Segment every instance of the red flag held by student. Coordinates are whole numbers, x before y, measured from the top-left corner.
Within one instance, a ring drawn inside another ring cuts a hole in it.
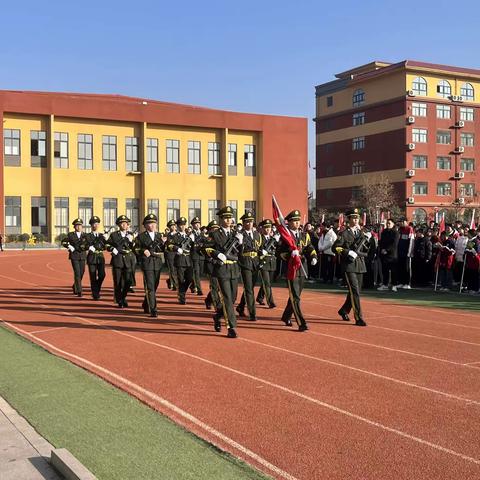
[[[439,234],[440,234],[446,230],[445,221],[445,214],[443,211],[442,216],[442,217],[439,223]]]

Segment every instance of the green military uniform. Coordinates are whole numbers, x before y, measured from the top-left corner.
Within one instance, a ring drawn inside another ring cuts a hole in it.
[[[346,299],[344,303],[338,312],[344,321],[349,321],[348,315],[353,307],[356,325],[361,326],[366,326],[361,310],[360,297],[360,293],[363,280],[363,274],[367,271],[364,258],[368,255],[369,245],[371,234],[362,232],[359,227],[349,228],[340,233],[332,248],[340,255],[340,263],[348,288]],[[354,217],[358,218],[359,214],[358,209],[354,209],[345,213],[348,218]]]
[[[259,259],[259,250],[261,243],[261,239],[260,234],[252,229],[248,231],[244,229],[240,235],[241,239],[239,247],[239,264],[241,271],[243,286],[243,291],[241,299],[237,309],[238,314],[243,318],[245,315],[244,310],[246,304],[249,314],[249,320],[256,321],[256,311],[254,289],[258,277]],[[247,210],[241,218],[242,222],[254,222],[253,212]]]
[[[134,266],[136,262],[134,251],[134,242],[133,235],[126,232],[115,231],[109,237],[107,244],[107,250],[112,253],[112,257],[111,261],[114,287],[114,293],[115,301],[121,309],[128,306],[126,298],[129,291],[132,285],[132,279],[135,273]],[[117,218],[116,223],[118,225],[124,221],[130,223],[130,219],[123,214]]]
[[[258,303],[262,305],[265,297],[269,308],[275,308],[276,306],[273,297],[272,285],[274,276],[276,269],[276,258],[275,254],[278,243],[278,236],[261,234],[261,238],[259,270],[259,276],[261,281],[261,285],[256,299]],[[259,223],[259,227],[272,227],[272,220],[266,219]]]
[[[287,284],[289,291],[289,299],[282,316],[282,320],[288,326],[292,326],[291,319],[292,315],[294,315],[299,331],[303,331],[309,329],[302,312],[300,303],[300,299],[306,277],[307,265],[307,257],[316,258],[317,254],[311,242],[309,234],[300,230],[293,231],[289,229],[290,234],[293,236],[297,249],[296,251],[300,257],[302,265],[297,271],[294,280],[287,280]],[[293,253],[288,245],[282,238],[277,250],[282,259],[288,262]],[[294,210],[285,217],[286,221],[293,220],[301,220],[301,215],[298,210]]]
[[[211,233],[219,228],[220,228],[216,220],[212,220],[207,226],[208,232],[208,236],[202,248],[203,250],[205,261],[205,272],[209,280],[209,292],[205,300],[206,309],[210,310],[213,304],[215,311],[222,310],[222,305],[220,300],[219,291],[219,287],[217,278],[213,276],[214,259],[207,255],[205,249],[212,240],[211,237]]]
[[[167,287],[175,292],[177,289],[177,281],[175,267],[174,262],[176,253],[165,248],[164,256],[168,271],[169,276],[167,280],[166,279]],[[171,230],[167,235],[167,243],[170,242],[172,237],[176,232],[172,230],[172,227],[177,225],[174,220],[168,220],[167,227]]]
[[[201,223],[199,217],[194,217],[191,221],[192,228],[192,233],[193,245],[190,252],[191,256],[193,272],[192,293],[195,293],[200,296],[203,295],[201,284],[201,274],[203,271],[204,261],[204,257],[202,253],[203,245],[205,242],[205,237],[202,233],[200,229],[196,229],[195,226]]]
[[[73,293],[81,298],[82,294],[82,281],[85,269],[86,259],[86,251],[88,248],[86,233],[73,231],[68,233],[67,237],[62,242],[62,246],[69,250],[69,258],[71,262],[74,274],[74,283],[72,286]],[[72,222],[72,226],[83,225],[83,220],[78,218]]]
[[[103,282],[105,278],[105,260],[103,252],[105,251],[107,242],[106,238],[101,232],[93,231],[87,234],[88,249],[87,260],[92,296],[94,300],[100,300],[100,293]],[[94,216],[89,220],[89,224],[92,225],[96,223],[100,223],[100,217]]]
[[[219,285],[222,308],[218,310],[214,316],[214,329],[219,332],[221,328],[220,318],[224,317],[226,322],[228,331],[227,336],[231,338],[237,337],[235,329],[237,323],[234,306],[238,288],[238,280],[240,273],[238,263],[238,251],[236,248],[238,244],[236,233],[233,229],[223,227],[211,232],[209,244],[205,249],[208,256],[213,259],[214,263],[212,275],[217,279]],[[229,205],[218,211],[217,215],[222,218],[233,218],[233,210]]]
[[[164,250],[164,243],[160,232],[150,232],[146,230],[136,237],[135,246],[135,250],[139,259],[144,281],[145,296],[142,305],[144,312],[149,313],[151,317],[158,317],[157,309],[156,292],[159,284],[162,265],[162,261],[161,254]],[[157,217],[153,214],[148,214],[143,221],[144,226],[149,224],[158,222]]]

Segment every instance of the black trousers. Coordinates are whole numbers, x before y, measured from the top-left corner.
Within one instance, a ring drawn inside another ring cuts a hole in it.
[[[88,268],[90,280],[91,292],[94,297],[99,297],[100,295],[101,287],[106,276],[105,271],[105,263],[104,261],[97,264],[88,264]]]
[[[145,312],[149,313],[157,310],[156,292],[159,284],[161,270],[159,269],[157,270],[143,270],[143,277],[145,294],[142,306]]]
[[[222,306],[220,298],[218,279],[216,277],[210,276],[209,283],[209,292],[206,298],[205,302],[208,304],[213,304],[215,311],[222,310]]]
[[[397,273],[397,261],[389,261],[384,258],[381,259],[382,267],[382,271],[383,285],[388,286],[389,282],[389,273],[391,273],[391,283],[394,287],[398,284]]]
[[[130,269],[125,268],[113,267],[112,270],[113,279],[114,287],[114,294],[115,302],[118,303],[125,301],[129,290],[132,285],[132,279],[134,272]]]
[[[201,258],[192,260],[193,268],[193,285],[196,290],[197,294],[202,294],[201,279],[202,268],[204,263],[203,257]]]
[[[275,272],[261,269],[259,271],[259,276],[261,281],[261,285],[257,295],[257,301],[261,302],[266,297],[267,304],[270,306],[274,304],[273,293],[271,285],[272,285]]]
[[[334,275],[335,260],[335,256],[333,255],[323,254],[322,257],[322,268],[324,265],[324,280],[329,283],[333,283]]]
[[[234,306],[236,300],[238,288],[238,278],[223,278],[217,277],[221,304],[221,308],[216,312],[222,314],[226,322],[227,328],[236,328],[237,322]]]
[[[289,299],[282,315],[282,320],[290,320],[293,314],[298,325],[298,326],[302,326],[307,325],[302,312],[300,304],[300,299],[301,295],[304,285],[305,277],[298,276],[293,280],[287,280],[287,284],[289,292]]]
[[[239,304],[239,308],[243,309],[246,305],[250,316],[252,317],[256,315],[256,311],[254,289],[258,276],[258,270],[241,269],[241,273],[243,285],[243,291],[241,299]]]
[[[361,308],[360,299],[360,293],[362,285],[363,279],[363,274],[361,273],[345,272],[344,274],[348,289],[346,299],[344,303],[341,308],[344,312],[348,314],[353,309],[354,313],[354,317],[356,321],[363,319]]]
[[[178,297],[180,301],[185,301],[186,295],[187,290],[191,283],[193,278],[193,270],[192,266],[181,266],[181,267],[175,267],[178,286]]]
[[[405,285],[409,285],[411,282],[410,273],[410,259],[407,257],[399,257],[398,260],[398,280],[399,284]]]
[[[169,275],[169,278],[170,288],[177,288],[176,267],[175,269],[174,262],[174,256],[166,254],[165,255],[165,262],[166,262]]]
[[[412,258],[412,283],[420,286],[424,286],[428,283],[429,279],[430,267],[426,260],[419,258]]]
[[[74,274],[74,281],[73,288],[74,294],[82,294],[82,281],[85,270],[86,261],[85,259],[79,260],[73,260],[72,258],[71,262]]]

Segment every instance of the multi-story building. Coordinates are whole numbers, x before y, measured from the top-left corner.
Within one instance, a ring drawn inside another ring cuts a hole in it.
[[[274,192],[284,210],[298,208],[307,210],[307,119],[240,113],[120,96],[9,91],[0,91],[0,135],[5,139],[0,154],[0,200],[4,213],[0,220],[0,231],[5,234],[42,233],[51,240],[68,230],[73,219],[80,216],[86,223],[93,214],[101,217],[105,229],[113,225],[118,214],[126,214],[131,218],[134,228],[138,228],[144,215],[151,212],[158,214],[162,230],[168,219],[200,217],[204,225],[213,218],[220,205],[230,204],[237,213],[237,219],[246,208],[255,211],[257,218],[271,217],[271,196]]]
[[[316,87],[316,177],[317,207],[333,209],[343,209],[360,191],[366,177],[382,173],[388,176],[393,185],[400,204],[409,218],[419,221],[434,217],[436,212],[452,207],[462,210],[463,206],[479,207],[478,193],[480,186],[477,170],[480,154],[480,70],[446,66],[407,60],[393,64],[377,61],[337,74],[337,79]]]

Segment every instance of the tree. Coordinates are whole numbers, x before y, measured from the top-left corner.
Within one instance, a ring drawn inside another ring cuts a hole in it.
[[[27,242],[29,241],[30,237],[31,236],[27,233],[24,233],[18,236],[18,241],[22,242],[23,244],[23,248],[21,249],[25,250]]]

